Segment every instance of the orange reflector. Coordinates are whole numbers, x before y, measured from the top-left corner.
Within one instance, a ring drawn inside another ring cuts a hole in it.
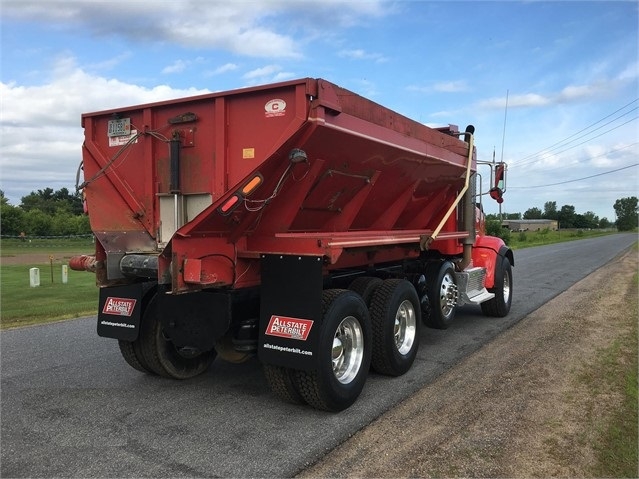
[[[246,196],[253,192],[258,186],[262,183],[263,179],[261,175],[258,175],[253,178],[241,189],[241,193]]]
[[[219,206],[219,211],[223,214],[229,213],[233,207],[237,205],[240,199],[238,195],[237,194],[229,198],[220,208]]]

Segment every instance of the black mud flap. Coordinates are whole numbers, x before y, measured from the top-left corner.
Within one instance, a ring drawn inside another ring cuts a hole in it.
[[[232,315],[231,306],[231,297],[229,293],[196,292],[179,295],[159,294],[156,296],[158,317],[162,324],[164,332],[169,336],[174,344],[179,347],[194,347],[202,351],[208,351],[213,348],[216,340],[220,338],[228,331]]]
[[[322,317],[322,258],[314,256],[262,255],[261,262],[261,272],[260,331],[258,357],[262,362],[297,369],[307,370],[318,369],[318,347]]]
[[[99,292],[99,302],[97,332],[99,336],[118,339],[128,341],[132,341],[136,340],[139,332],[140,321],[142,306],[142,299],[144,291],[142,284],[131,285],[101,288]]]

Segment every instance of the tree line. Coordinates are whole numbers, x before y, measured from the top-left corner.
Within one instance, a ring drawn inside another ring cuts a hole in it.
[[[84,213],[82,197],[80,193],[70,193],[66,187],[56,191],[51,188],[46,188],[22,197],[20,205],[15,206],[10,204],[2,191],[0,189],[0,231],[3,236],[68,236],[90,234],[91,230],[88,218]]]
[[[620,231],[630,231],[638,227],[639,217],[638,198],[634,196],[615,200],[614,207],[616,219],[613,223],[605,217],[600,219],[595,213],[588,211],[582,214],[577,213],[574,205],[564,205],[558,210],[556,201],[549,201],[544,204],[543,210],[537,207],[530,208],[523,213],[507,213],[503,214],[501,219],[507,220],[538,219],[556,220],[561,229],[606,229],[615,227]],[[487,215],[489,220],[499,220],[498,215]]]
[[[90,234],[91,231],[88,218],[84,213],[81,193],[70,193],[66,187],[56,191],[51,188],[46,188],[22,197],[20,205],[15,206],[10,204],[0,189],[0,231],[3,236],[64,236]],[[639,215],[637,196],[617,199],[613,206],[617,217],[614,223],[605,218],[600,218],[592,212],[577,214],[573,205],[564,205],[558,209],[555,201],[546,202],[543,209],[533,207],[522,213],[505,213],[501,219],[546,219],[558,221],[561,229],[606,229],[614,226],[620,231],[630,231],[638,227]],[[488,215],[488,219],[498,220],[497,215]]]

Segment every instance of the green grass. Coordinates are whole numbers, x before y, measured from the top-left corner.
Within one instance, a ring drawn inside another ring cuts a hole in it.
[[[13,327],[37,324],[97,314],[98,290],[95,283],[95,275],[91,273],[68,270],[68,280],[66,284],[62,283],[62,264],[53,264],[53,283],[51,279],[51,264],[31,264],[29,265],[3,265],[0,277],[0,327],[4,329]],[[40,286],[31,288],[29,269],[37,266],[40,270]]]
[[[0,262],[2,266],[0,272],[0,325],[1,329],[50,322],[97,314],[98,290],[95,283],[95,274],[68,270],[68,284],[62,284],[62,265],[67,263],[66,259],[77,254],[93,254],[95,246],[91,237],[82,238],[54,238],[48,239],[28,238],[24,241],[17,238],[1,239],[0,244]],[[54,259],[36,263],[14,265],[5,263],[4,259],[41,253]],[[29,270],[33,267],[40,268],[40,287],[30,287]]]
[[[39,254],[72,253],[76,254],[87,253],[93,253],[95,249],[92,237],[74,237],[70,238],[61,237],[52,239],[36,238],[26,238],[24,241],[17,238],[5,238],[0,241],[0,257],[7,257],[16,256],[24,254]]]
[[[599,353],[597,364],[593,368],[595,374],[591,379],[593,389],[597,387],[605,387],[608,393],[619,393],[623,399],[620,406],[604,424],[598,427],[599,432],[598,439],[594,445],[598,460],[592,470],[593,477],[608,477],[631,478],[637,477],[639,464],[638,404],[638,362],[639,352],[637,320],[639,313],[639,301],[636,293],[639,281],[638,273],[634,274],[634,282],[627,309],[630,334],[616,341],[609,347]]]
[[[510,232],[510,239],[507,244],[512,248],[516,249],[570,241],[581,239],[596,237],[612,234],[616,234],[617,230],[592,230],[588,231],[584,230],[568,230],[552,231],[545,229],[540,231]]]

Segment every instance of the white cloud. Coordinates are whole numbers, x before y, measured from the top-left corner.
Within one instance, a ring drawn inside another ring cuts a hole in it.
[[[338,56],[358,60],[371,60],[377,63],[383,63],[389,60],[385,56],[379,53],[374,53],[368,52],[362,49],[352,49],[348,50],[342,50],[338,52]]]
[[[187,67],[188,66],[188,62],[183,60],[176,60],[176,61],[162,69],[162,74],[167,74],[180,73],[184,71]]]
[[[77,168],[80,162],[83,133],[80,120],[82,113],[206,93],[209,90],[193,89],[176,89],[163,85],[147,88],[117,80],[91,74],[76,66],[73,58],[66,57],[58,60],[55,65],[51,82],[37,86],[21,86],[14,83],[0,83],[0,97],[2,101],[2,116],[0,124],[0,152],[1,188],[12,204],[19,204],[21,197],[38,188],[51,187],[55,189],[74,187]]]
[[[237,70],[239,66],[233,63],[227,63],[218,67],[213,70],[206,73],[207,76],[211,76],[218,75],[226,73]]]
[[[468,91],[468,86],[466,80],[450,80],[452,81],[439,82],[428,85],[421,86],[419,85],[410,85],[406,87],[406,91],[425,93],[454,93]]]
[[[634,61],[634,62],[626,66],[618,76],[619,81],[636,81],[639,77],[639,61]]]
[[[437,83],[432,87],[436,92],[440,92],[453,93],[467,91],[468,89],[467,85],[465,81],[450,81],[448,82],[443,82]]]
[[[294,78],[296,75],[291,72],[282,71],[282,66],[272,64],[252,70],[244,74],[242,78],[248,81],[250,85],[283,81]]]
[[[375,0],[365,2],[346,0],[315,0],[302,2],[275,0],[264,2],[235,2],[184,0],[179,2],[128,1],[95,2],[72,0],[51,0],[47,2],[40,0],[4,0],[3,5],[3,16],[49,24],[54,20],[58,28],[74,29],[80,27],[87,29],[97,36],[121,36],[135,41],[176,43],[185,47],[220,49],[251,57],[298,58],[302,56],[300,43],[293,38],[293,32],[300,29],[312,30],[336,26],[345,27],[353,25],[369,17],[379,17],[385,13],[384,2]]]

